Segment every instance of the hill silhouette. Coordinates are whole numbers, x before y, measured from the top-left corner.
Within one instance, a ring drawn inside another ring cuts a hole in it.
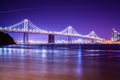
[[[3,32],[0,32],[0,46],[8,45],[13,44],[15,44],[15,42],[13,38],[8,34]]]

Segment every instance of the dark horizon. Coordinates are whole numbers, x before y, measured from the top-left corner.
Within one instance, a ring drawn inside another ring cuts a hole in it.
[[[115,28],[119,33],[120,31],[119,27],[120,25],[120,8],[119,1],[109,0],[73,0],[64,0],[57,1],[55,0],[29,0],[21,0],[17,1],[13,0],[1,0],[0,3],[0,26],[9,26],[13,24],[17,23],[26,18],[33,22],[35,25],[42,29],[50,30],[55,31],[61,31],[67,27],[68,26],[73,26],[74,29],[79,33],[84,35],[89,33],[91,30],[95,31],[98,36],[102,38],[109,39],[111,38],[112,33],[112,28]]]

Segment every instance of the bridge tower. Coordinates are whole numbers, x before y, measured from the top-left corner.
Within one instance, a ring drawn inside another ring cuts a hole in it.
[[[25,32],[23,34],[23,43],[28,43],[28,34],[29,33]],[[28,19],[25,19],[24,22],[24,31],[28,31]]]
[[[68,33],[69,35],[72,34],[72,26],[68,26]],[[72,43],[72,41],[71,36],[68,36],[68,43]]]
[[[49,34],[48,37],[48,43],[55,43],[55,36],[53,34]]]

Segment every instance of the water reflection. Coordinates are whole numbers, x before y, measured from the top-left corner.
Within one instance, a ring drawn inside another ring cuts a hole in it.
[[[37,80],[41,79],[42,80],[79,80],[82,72],[81,71],[81,58],[80,56],[81,52],[78,48],[77,50],[65,48],[54,48],[56,47],[51,48],[35,46],[36,47],[31,46],[27,47],[28,46],[23,46],[23,45],[19,47],[20,46],[16,45],[18,47],[12,46],[0,48],[0,72],[0,79],[5,80],[9,80],[7,79],[14,80],[18,79],[17,80],[21,79],[24,80],[29,80],[33,79]]]
[[[119,60],[118,55],[120,55],[119,50],[118,51],[116,50],[92,50],[88,51],[90,50],[86,50],[84,51],[83,49],[82,53],[84,53],[82,59],[82,70],[84,70],[83,72],[84,76],[83,74],[83,80],[118,80],[120,79],[119,75],[120,65],[119,63],[120,59]]]
[[[0,50],[0,80],[43,80],[118,80],[120,79],[119,74],[120,66],[119,62],[120,62],[119,56],[120,52],[119,50],[115,51],[117,50],[83,50],[82,51],[80,47],[77,48],[63,47],[44,46],[34,45],[14,45],[12,46],[1,47]]]

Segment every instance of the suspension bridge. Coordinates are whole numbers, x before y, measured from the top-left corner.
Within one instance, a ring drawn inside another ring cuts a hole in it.
[[[19,33],[23,33],[23,41],[24,43],[28,43],[28,34],[44,34],[48,35],[48,43],[55,43],[55,38],[53,38],[57,35],[66,36],[68,37],[68,43],[71,43],[72,41],[71,37],[77,37],[86,38],[94,40],[105,40],[102,38],[98,37],[96,33],[93,31],[92,30],[89,34],[85,35],[80,34],[71,26],[69,26],[65,29],[61,31],[56,32],[58,31],[49,31],[41,29],[35,25],[29,20],[27,19],[25,19],[20,22],[10,26],[6,27],[0,27],[0,31],[3,32],[12,32]]]

